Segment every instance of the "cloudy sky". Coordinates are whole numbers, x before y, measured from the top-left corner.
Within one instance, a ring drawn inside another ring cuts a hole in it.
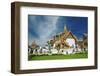
[[[88,29],[87,31],[88,27],[88,18],[86,17],[79,17],[63,16],[52,16],[36,15],[28,15],[28,41],[30,45],[34,40],[38,45],[43,46],[44,46],[47,41],[52,38],[52,36],[56,35],[58,33],[63,32],[64,26],[66,25],[71,32],[79,39],[82,37],[83,33],[87,33]]]

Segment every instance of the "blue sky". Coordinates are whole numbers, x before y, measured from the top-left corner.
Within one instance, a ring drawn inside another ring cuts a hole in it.
[[[86,17],[75,17],[71,16],[73,17],[69,16],[52,16],[36,15],[28,15],[28,41],[30,45],[34,40],[38,45],[42,46],[45,45],[45,44],[48,40],[52,38],[52,36],[56,35],[58,33],[63,32],[64,26],[66,25],[69,30],[79,39],[82,38],[83,33],[87,33],[88,31],[88,18]]]

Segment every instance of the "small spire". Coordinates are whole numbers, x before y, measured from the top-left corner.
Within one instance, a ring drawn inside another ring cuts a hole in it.
[[[67,29],[66,25],[64,25],[64,33],[68,32],[68,27]]]

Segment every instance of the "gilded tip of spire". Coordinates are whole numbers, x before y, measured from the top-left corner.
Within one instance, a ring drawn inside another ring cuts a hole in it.
[[[68,30],[66,26],[66,23],[64,26],[64,32],[67,32]]]

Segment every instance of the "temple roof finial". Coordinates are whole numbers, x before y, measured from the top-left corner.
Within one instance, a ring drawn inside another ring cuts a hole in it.
[[[64,31],[65,33],[68,32],[68,28],[66,27],[66,23],[64,26]]]

